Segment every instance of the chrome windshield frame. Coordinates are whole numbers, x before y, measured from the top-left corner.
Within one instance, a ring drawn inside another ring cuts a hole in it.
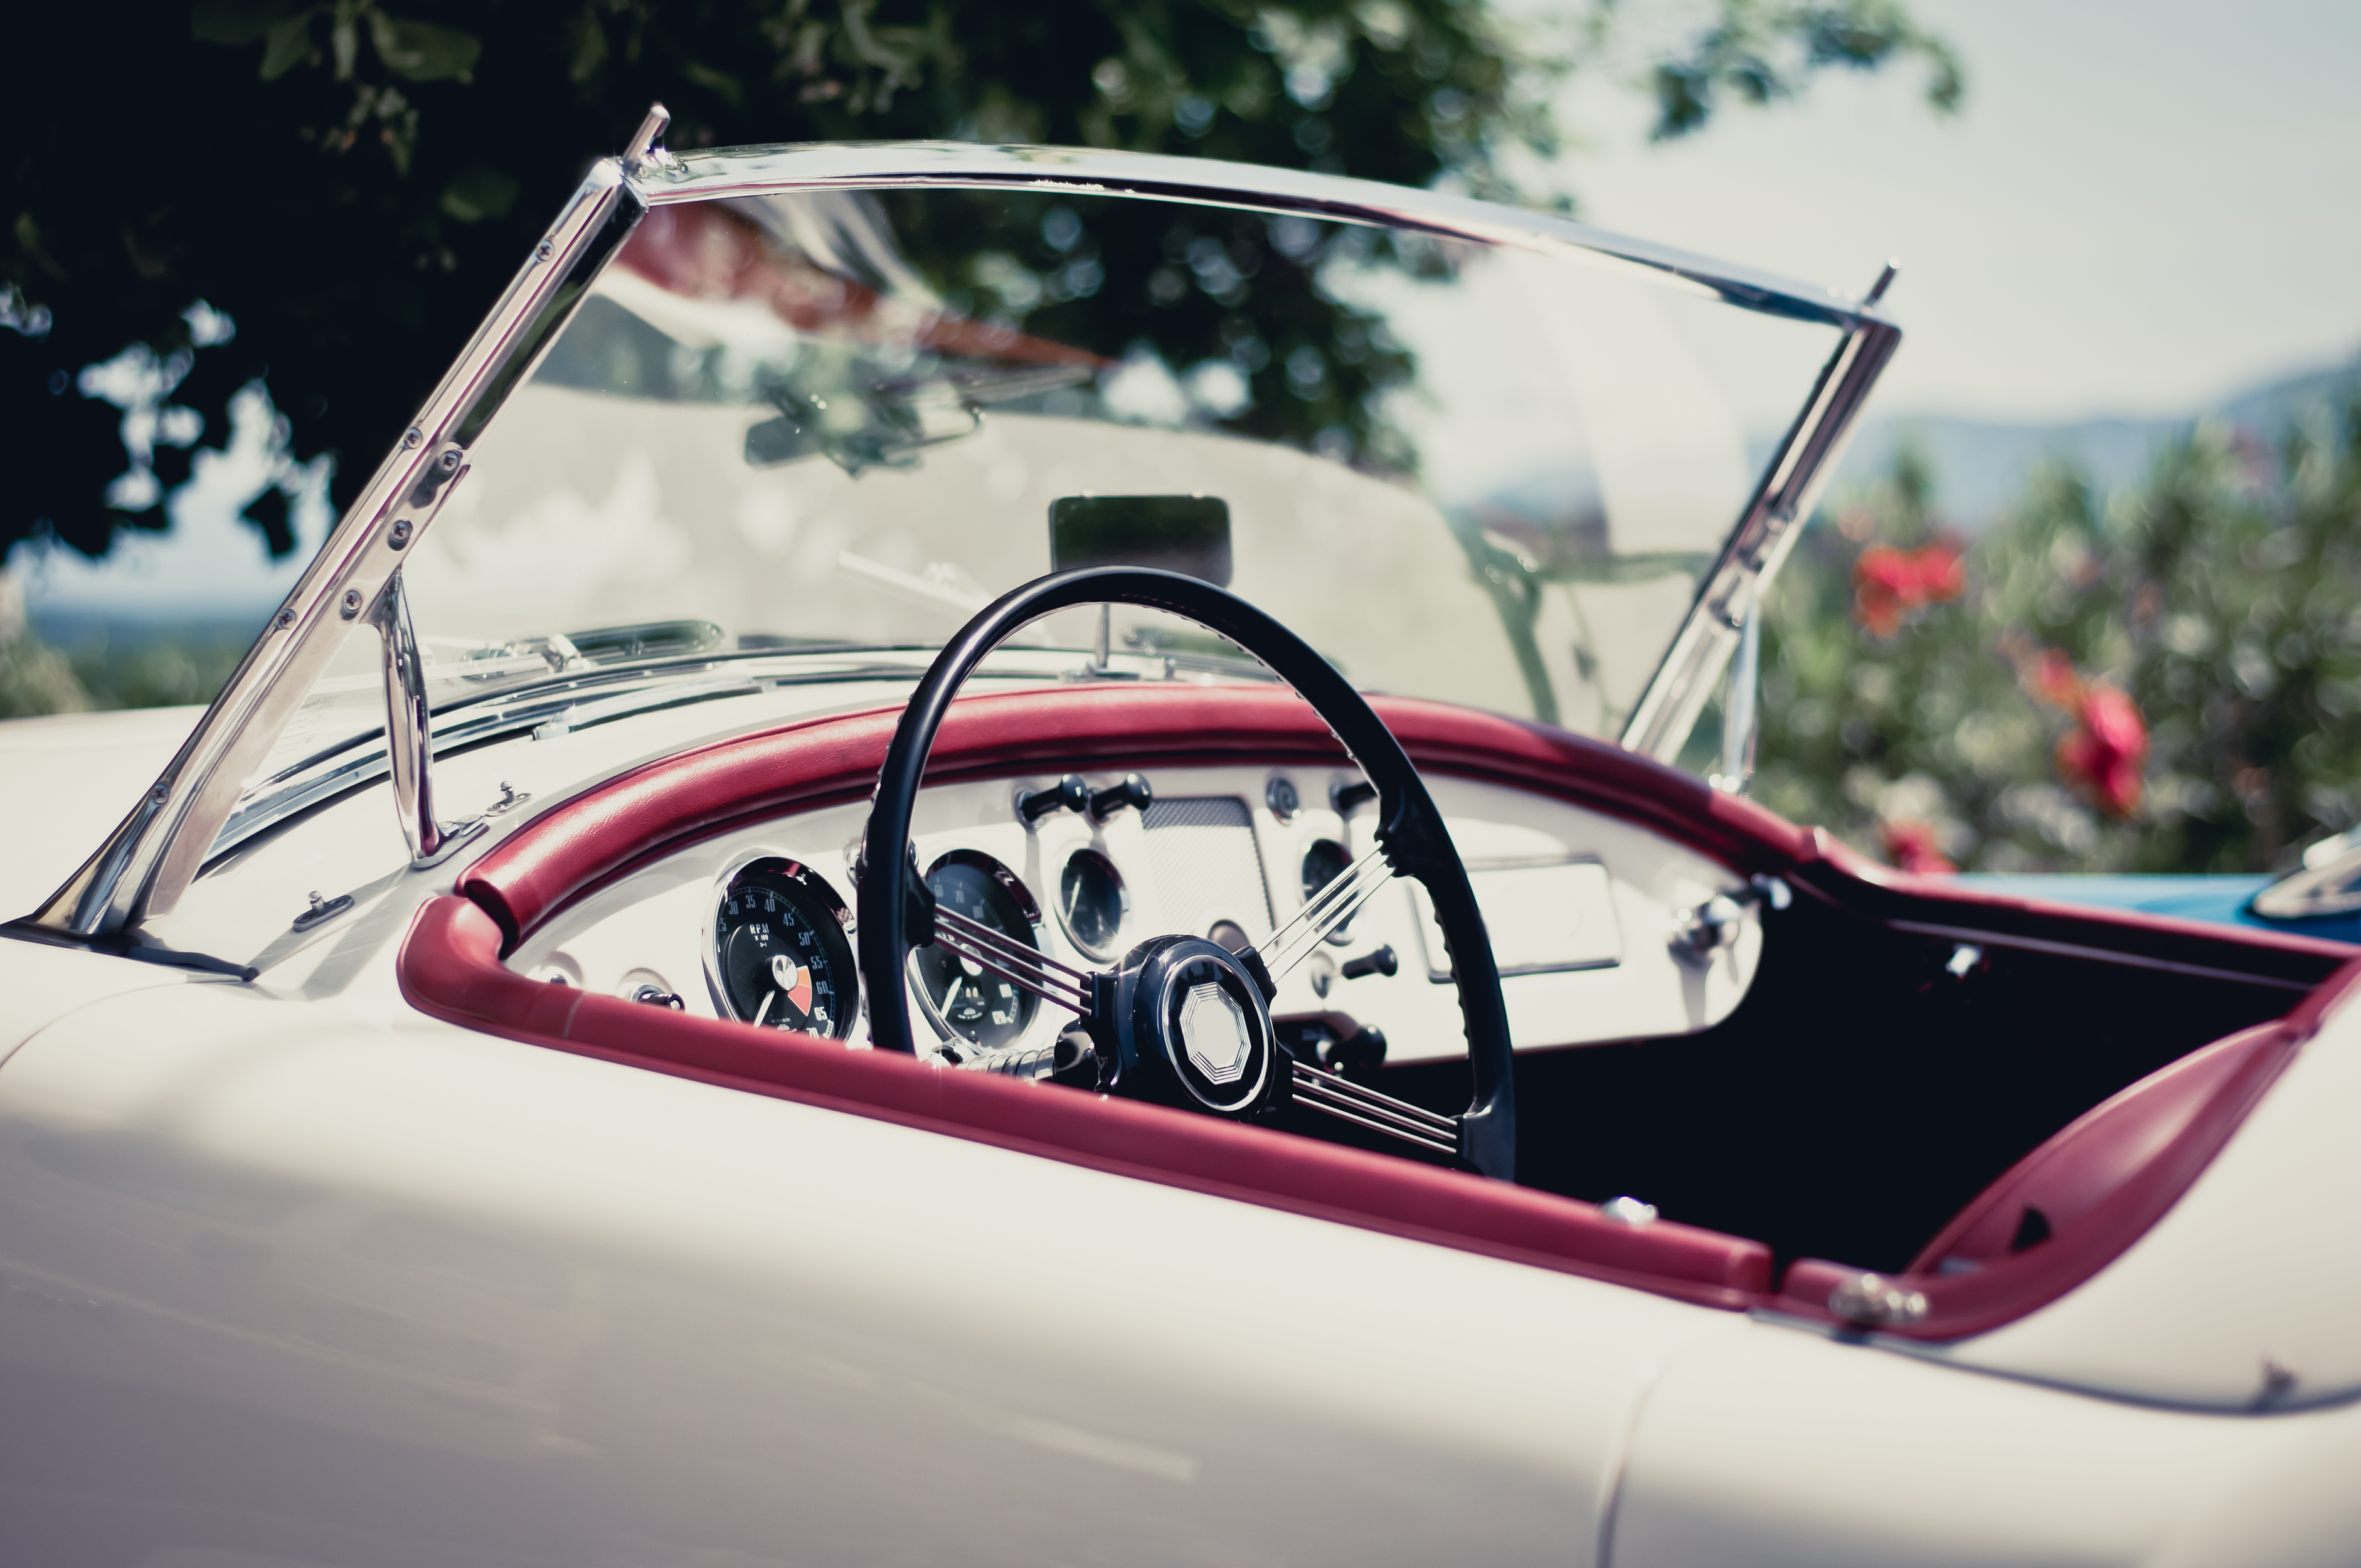
[[[1868,301],[1601,230],[1560,216],[1340,177],[1166,155],[953,143],[797,144],[670,154],[660,144],[667,118],[658,105],[622,156],[595,164],[407,431],[402,434],[170,764],[99,850],[32,919],[43,927],[85,934],[117,931],[168,914],[211,855],[243,787],[310,688],[436,512],[485,428],[532,371],[648,209],[678,203],[829,189],[1007,189],[1150,198],[1203,206],[1395,228],[1637,273],[1747,310],[1834,327],[1841,341],[1780,445],[1622,734],[1623,744],[1668,761],[1678,750],[1735,647],[1749,605],[1783,558],[1901,332]]]

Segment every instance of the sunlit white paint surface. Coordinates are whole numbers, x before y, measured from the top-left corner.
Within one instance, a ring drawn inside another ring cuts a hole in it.
[[[1938,1366],[1773,1323],[1752,1323],[1745,1333],[1702,1343],[1659,1382],[1638,1425],[1612,1530],[1614,1568],[1744,1563],[1753,1568],[1884,1568],[1899,1563],[1931,1568],[2031,1563],[2127,1564],[2148,1563],[2202,1526],[2219,1541],[2232,1519],[2257,1524],[2252,1503],[2284,1467],[2326,1453],[2350,1456],[2361,1433],[2361,1410],[2260,1418],[2171,1412]],[[2309,1529],[2263,1538],[2290,1554],[2257,1553],[2249,1536],[2243,1562],[2346,1562],[2361,1515],[2349,1485],[2307,1497]],[[2306,1557],[2323,1519],[2343,1521],[2344,1557]]]
[[[1590,1562],[1622,1436],[1647,1381],[1691,1338],[1745,1332],[1743,1319],[1605,1286],[357,1008],[289,1005],[242,988],[204,987],[84,1008],[24,1047],[0,1076],[0,1365],[12,1459],[0,1490],[21,1561],[204,1548],[317,1563],[882,1561],[1290,1563]]]

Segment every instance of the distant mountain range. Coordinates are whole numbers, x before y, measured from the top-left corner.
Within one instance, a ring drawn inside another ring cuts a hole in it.
[[[2021,495],[2027,477],[2045,460],[2061,457],[2075,464],[2101,494],[2142,477],[2158,445],[2188,431],[2200,417],[2216,417],[2273,437],[2295,419],[2340,392],[2361,385],[2361,356],[2342,365],[2298,374],[2246,390],[2191,415],[2176,418],[2097,418],[2056,424],[2018,424],[1935,415],[1872,418],[1859,430],[1828,493],[1833,496],[1880,477],[1902,445],[1913,442],[1928,456],[1937,474],[1938,509],[1967,530],[1982,529]]]

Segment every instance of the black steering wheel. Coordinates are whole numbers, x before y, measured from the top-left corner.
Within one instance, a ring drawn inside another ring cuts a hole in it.
[[[858,877],[859,954],[874,1046],[915,1051],[905,976],[911,948],[934,944],[1077,1015],[1051,1054],[1030,1053],[1023,1072],[1244,1121],[1264,1117],[1293,1102],[1389,1135],[1499,1179],[1514,1178],[1513,1058],[1497,968],[1468,878],[1433,801],[1400,743],[1352,685],[1307,644],[1263,611],[1204,580],[1165,571],[1120,566],[1088,568],[1048,576],[1005,594],[981,611],[939,653],[905,709],[882,766]],[[976,665],[1017,628],[1065,608],[1115,603],[1161,609],[1197,622],[1247,651],[1304,698],[1345,746],[1378,794],[1377,847],[1317,894],[1261,947],[1232,951],[1203,937],[1173,934],[1141,942],[1110,970],[1078,971],[937,904],[918,873],[909,837],[915,803],[931,747],[950,702]],[[1278,981],[1396,873],[1424,884],[1451,956],[1472,1071],[1473,1093],[1466,1113],[1448,1119],[1295,1061],[1275,1036],[1268,1009]]]

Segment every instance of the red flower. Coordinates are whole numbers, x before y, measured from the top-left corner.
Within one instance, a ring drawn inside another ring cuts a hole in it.
[[[1942,853],[1934,828],[1916,819],[1879,823],[1879,834],[1889,861],[1899,870],[1918,875],[1944,875],[1955,873],[1958,867]]]
[[[1962,553],[1955,546],[1940,542],[1925,546],[1915,554],[1923,598],[1928,603],[1948,602],[1960,598],[1964,592],[1965,583]]]
[[[1906,613],[1928,604],[1957,599],[1964,590],[1964,571],[1960,550],[1948,543],[1936,543],[1909,553],[1883,544],[1869,546],[1855,561],[1856,617],[1875,637],[1889,638],[1897,632]]]
[[[1890,638],[1899,630],[1904,613],[1914,604],[1917,585],[1916,576],[1908,554],[1886,545],[1875,545],[1864,550],[1855,562],[1856,615],[1864,628],[1879,638]]]
[[[2144,719],[2130,697],[2109,685],[2088,685],[2081,690],[2077,727],[2060,740],[2056,752],[2059,772],[2070,783],[2090,789],[2101,808],[2118,818],[2130,817],[2140,806],[2149,740]]]

